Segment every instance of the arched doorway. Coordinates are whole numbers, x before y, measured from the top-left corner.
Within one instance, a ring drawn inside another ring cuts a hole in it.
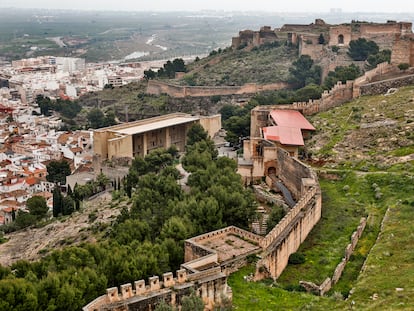
[[[341,33],[338,37],[338,44],[342,44],[343,46],[344,42],[344,37]]]
[[[267,171],[267,175],[276,175],[276,168],[274,167],[269,167]]]

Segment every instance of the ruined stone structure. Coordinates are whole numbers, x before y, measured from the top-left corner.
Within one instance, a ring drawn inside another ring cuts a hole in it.
[[[272,30],[270,26],[263,26],[259,31],[245,30],[239,32],[239,36],[232,38],[232,49],[238,49],[241,47],[247,47],[245,46],[253,47],[262,45],[266,43],[271,43],[276,42],[278,38],[275,30]]]
[[[283,89],[288,87],[288,83],[281,82],[263,85],[259,85],[255,83],[248,83],[242,86],[222,86],[218,87],[200,86],[181,86],[154,80],[149,80],[146,92],[149,94],[157,95],[166,94],[174,98],[195,97],[223,96],[230,95],[254,94],[256,93],[266,91],[271,91]]]
[[[394,40],[397,35],[403,36],[407,34],[412,34],[412,23],[406,22],[387,21],[386,23],[373,23],[353,21],[349,24],[343,24],[335,26],[331,26],[329,29],[329,46],[337,45],[338,46],[349,46],[350,41],[362,38],[376,42],[382,49],[392,49]]]
[[[390,49],[392,52],[391,63],[395,65],[403,63],[407,63],[414,67],[414,36],[412,32],[412,23],[406,22],[387,21],[386,23],[376,23],[353,21],[349,23],[337,25],[329,25],[317,20],[313,23],[308,25],[284,25],[279,32],[288,32],[288,42],[299,46],[299,55],[308,55],[313,59],[322,62],[324,77],[330,70],[334,70],[336,66],[345,66],[350,65],[336,59],[337,54],[331,54],[330,47],[335,46],[348,48],[350,41],[362,38],[376,42],[381,49]],[[324,37],[326,45],[319,44],[318,38],[321,33]]]
[[[397,34],[395,37],[394,46],[393,44],[391,59],[391,63],[396,65],[404,63],[409,64],[412,68],[414,65],[414,34],[409,34],[401,35]]]
[[[144,280],[137,281],[133,284],[124,284],[119,288],[110,288],[105,295],[100,296],[83,308],[83,311],[107,311],[111,310],[122,311],[132,310],[147,311],[154,310],[155,306],[162,301],[179,307],[183,296],[188,295],[192,290],[203,299],[207,310],[212,310],[225,299],[232,299],[231,289],[227,284],[227,276],[247,264],[249,256],[259,255],[261,259],[258,263],[256,275],[257,279],[264,277],[272,277],[276,279],[287,265],[290,254],[296,251],[301,243],[321,217],[321,198],[319,186],[316,175],[305,165],[296,159],[290,157],[286,151],[276,147],[274,165],[276,174],[299,201],[270,233],[263,237],[233,226],[228,227],[198,236],[185,241],[185,260],[175,279],[171,272],[163,274],[163,282],[156,276],[149,278],[147,286]]]
[[[300,281],[300,285],[306,289],[306,291],[314,293],[318,295],[322,296],[331,289],[331,287],[337,283],[341,277],[346,265],[354,251],[359,240],[365,228],[367,221],[366,217],[361,219],[356,231],[354,231],[351,237],[351,243],[349,243],[345,249],[344,256],[341,261],[337,266],[334,271],[332,278],[329,277],[325,279],[323,283],[319,286],[311,282],[304,281]]]
[[[174,144],[180,151],[184,150],[188,130],[194,123],[200,123],[211,137],[221,129],[221,115],[209,116],[193,116],[181,113],[172,114],[121,124],[95,130],[94,131],[93,145],[94,153],[102,159],[125,158],[133,158],[137,156],[145,156],[152,150],[159,148],[168,148]]]

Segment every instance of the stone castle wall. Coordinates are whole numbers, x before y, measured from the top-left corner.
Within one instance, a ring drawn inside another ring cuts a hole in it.
[[[410,66],[414,66],[414,38],[412,35],[402,36],[397,35],[396,37],[395,35],[395,40],[392,52],[391,59],[391,63],[397,65],[402,63],[406,63],[410,65]]]
[[[317,178],[310,168],[301,162],[297,159],[289,156],[289,154],[281,149],[277,149],[277,176],[290,191],[294,198],[300,198],[303,192],[303,184],[302,182],[304,178],[315,179]]]
[[[383,94],[387,92],[390,88],[397,88],[406,86],[414,84],[414,74],[413,74],[402,77],[375,82],[364,85],[360,87],[360,95],[368,95]]]
[[[300,111],[303,115],[311,115],[320,112],[326,111],[330,109],[341,105],[361,95],[361,89],[366,88],[364,85],[368,84],[377,78],[390,73],[399,71],[399,69],[392,65],[385,62],[380,64],[375,68],[367,72],[362,76],[353,81],[348,81],[344,84],[339,82],[330,90],[323,93],[320,99],[310,100],[307,102],[296,102],[290,105],[285,105],[263,106],[262,110],[258,107],[256,112],[264,122],[264,117],[260,114],[264,114],[266,110],[269,111],[273,108],[278,109],[292,109]],[[379,94],[384,93],[382,89],[377,88],[372,91],[372,94]],[[404,81],[405,85],[409,85],[411,80],[407,77]],[[259,120],[257,126],[261,126]],[[394,80],[398,80],[402,78],[391,79]]]
[[[220,87],[198,86],[179,86],[155,80],[149,80],[146,92],[149,94],[157,95],[166,94],[174,98],[195,97],[224,96],[232,95],[253,94],[264,91],[271,91],[283,89],[288,87],[288,84],[283,82],[261,85],[254,83],[250,83],[240,86],[224,86]]]
[[[219,269],[209,271],[191,277],[187,275],[186,271],[182,269],[177,271],[176,279],[171,272],[163,273],[163,279],[161,282],[158,276],[149,277],[147,285],[144,280],[134,281],[134,286],[130,283],[121,285],[119,290],[115,287],[107,289],[106,294],[97,298],[84,307],[82,311],[106,311],[110,310],[123,311],[152,311],[162,301],[171,305],[180,307],[182,302],[182,298],[189,295],[191,292],[195,292],[198,296],[202,298],[207,310],[212,310],[215,305],[219,305],[224,297],[232,298],[231,288],[227,284],[227,278],[225,274],[221,273]],[[195,283],[194,280],[200,280]]]
[[[323,283],[319,286],[313,283],[304,281],[300,281],[300,284],[306,289],[319,295],[322,296],[327,292],[338,282],[341,277],[346,265],[354,251],[359,240],[366,226],[367,222],[367,218],[361,218],[361,219],[356,231],[355,230],[351,236],[351,242],[347,245],[345,249],[344,256],[341,261],[337,266],[334,271],[332,278],[328,277],[325,279]]]
[[[321,216],[321,208],[322,206],[320,190],[318,184],[306,192],[292,209],[263,240],[261,245],[264,250],[261,255],[261,259],[257,262],[255,279],[261,279],[267,277],[271,277],[276,280],[286,267],[288,263],[289,256],[297,250],[314,226],[319,220]]]

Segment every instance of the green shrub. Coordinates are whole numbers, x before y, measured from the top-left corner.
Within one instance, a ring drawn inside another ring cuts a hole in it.
[[[295,265],[304,263],[306,260],[304,254],[297,252],[296,253],[292,253],[289,257],[288,263],[291,264]]]
[[[407,63],[400,63],[398,66],[398,68],[402,71],[406,70],[411,66]]]

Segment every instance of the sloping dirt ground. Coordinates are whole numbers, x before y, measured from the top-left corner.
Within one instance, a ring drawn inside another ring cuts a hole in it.
[[[55,250],[66,245],[75,244],[82,242],[93,242],[95,239],[91,231],[95,225],[95,227],[101,224],[107,224],[114,220],[121,210],[116,206],[111,208],[109,202],[111,202],[111,193],[104,193],[91,201],[85,202],[81,212],[76,212],[70,217],[59,219],[41,228],[30,228],[11,233],[5,236],[8,240],[6,243],[0,244],[0,264],[4,266],[8,266],[21,259],[32,261],[38,259],[46,254],[51,250]],[[88,215],[94,215],[93,219]]]

